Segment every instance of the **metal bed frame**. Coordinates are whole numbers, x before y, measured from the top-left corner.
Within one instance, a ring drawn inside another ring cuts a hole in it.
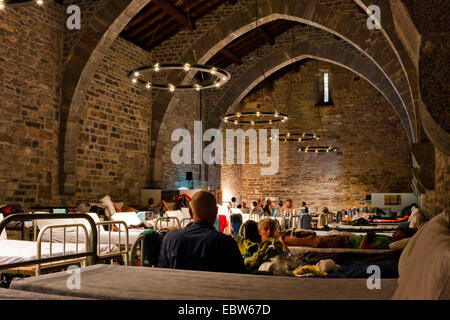
[[[178,227],[176,228],[181,229],[181,225],[180,220],[176,217],[161,217],[155,220],[154,226],[155,230],[159,230],[164,227],[162,227],[163,222],[165,222],[167,227],[169,226],[169,222],[172,221],[177,224]],[[158,225],[161,225],[161,228],[158,228]]]
[[[26,261],[0,265],[0,273],[13,273],[32,274],[39,275],[43,267],[48,268],[58,266],[63,266],[79,262],[84,262],[88,265],[92,264],[96,264],[99,258],[97,252],[94,248],[97,248],[97,232],[94,221],[88,214],[71,214],[71,218],[75,218],[86,219],[90,224],[92,232],[92,239],[89,238],[86,227],[82,224],[60,225],[52,225],[48,226],[41,231],[38,236],[37,255],[37,259],[33,259]],[[77,245],[75,254],[71,254],[65,255],[65,241],[63,245],[63,256],[52,256],[52,245],[50,241],[50,257],[44,258],[41,257],[42,254],[41,241],[43,233],[48,229],[52,233],[53,228],[60,228],[77,227],[77,239],[78,237],[78,228],[81,228],[85,233],[85,245],[86,252],[78,253],[78,243]],[[5,228],[11,221],[19,221],[51,219],[67,219],[67,214],[14,214],[4,218],[0,225],[0,234]],[[29,268],[21,272],[20,268],[29,267],[32,266],[37,266],[35,270]],[[89,240],[92,240],[92,247],[89,247]]]
[[[100,259],[109,259],[121,256],[124,258],[124,264],[127,265],[129,264],[129,253],[128,249],[130,248],[129,237],[129,233],[128,228],[125,222],[120,220],[114,221],[101,221],[95,223],[96,227],[97,237],[97,254]],[[105,254],[101,254],[100,245],[101,247],[101,237],[99,236],[101,233],[101,227],[107,225],[109,226],[108,230],[103,232],[108,232],[108,249],[109,253]],[[51,225],[43,227],[39,234],[42,239],[42,236],[46,230],[50,229],[50,233],[49,242],[52,243],[53,241],[53,236],[52,229],[56,228],[55,225]],[[118,233],[118,243],[112,243],[111,238],[111,232],[113,232],[113,225],[119,225],[118,228],[120,231]],[[74,227],[75,225],[69,224],[67,225],[58,225],[58,229],[63,228],[64,232],[64,239],[63,243],[65,248],[66,240],[66,232],[68,227]],[[33,222],[33,231],[34,235],[33,237],[34,241],[39,241],[39,237],[36,237],[37,229],[37,225]],[[73,213],[68,214],[63,214],[65,218],[75,218]],[[117,245],[119,249],[118,252],[112,252],[112,248]],[[78,227],[76,230],[76,243],[78,246]],[[122,238],[121,236],[122,232],[125,232],[124,242],[122,245]],[[121,230],[120,225],[124,225],[124,231]],[[90,243],[87,240],[86,243]],[[51,215],[56,215],[54,214],[48,214]],[[87,231],[86,229],[86,233],[89,234]]]

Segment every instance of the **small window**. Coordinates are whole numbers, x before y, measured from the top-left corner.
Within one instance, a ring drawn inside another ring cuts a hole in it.
[[[326,103],[329,103],[329,75],[328,73],[324,73],[323,75],[324,83],[324,100],[322,100]]]

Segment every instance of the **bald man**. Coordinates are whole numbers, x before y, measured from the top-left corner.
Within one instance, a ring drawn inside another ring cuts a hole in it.
[[[193,220],[192,224],[184,229],[174,231],[167,233],[163,240],[159,260],[159,266],[165,268],[237,273],[246,273],[244,263],[238,247],[234,239],[215,230],[214,225],[218,211],[215,198],[212,194],[207,191],[199,191],[193,197],[189,206],[189,214]]]

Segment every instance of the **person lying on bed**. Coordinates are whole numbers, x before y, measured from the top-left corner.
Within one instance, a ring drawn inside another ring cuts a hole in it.
[[[318,248],[343,248],[366,249],[389,249],[389,244],[402,239],[412,237],[417,230],[409,228],[396,229],[396,231],[392,237],[381,235],[377,235],[373,232],[368,232],[365,236],[351,235],[340,235],[318,236],[313,232],[303,232],[293,235],[288,232],[284,232],[279,239],[287,246],[304,246]]]
[[[283,254],[283,252],[289,252],[288,248],[284,244],[283,242],[279,240],[280,235],[276,230],[276,223],[274,219],[268,218],[261,220],[258,224],[258,232],[261,239],[259,243],[248,240],[238,236],[234,238],[238,244],[239,249],[244,260],[245,267],[250,271],[256,271],[262,263],[270,261],[275,256]],[[257,224],[252,221],[247,221],[250,222]]]
[[[206,191],[199,191],[193,197],[189,205],[189,213],[194,222],[191,225],[181,230],[172,231],[167,233],[163,240],[160,253],[159,262],[159,266],[165,268],[195,270],[219,272],[242,273],[246,272],[241,254],[237,245],[231,236],[226,235],[219,232],[213,227],[218,213],[218,209],[214,195]]]

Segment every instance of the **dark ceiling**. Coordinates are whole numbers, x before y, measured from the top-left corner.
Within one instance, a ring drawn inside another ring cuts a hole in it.
[[[195,30],[196,28],[195,22],[225,3],[236,4],[238,0],[192,0],[188,1],[176,0],[153,0],[137,14],[124,29],[120,36],[148,51],[175,35],[182,29]],[[240,65],[243,57],[265,44],[274,45],[276,38],[300,23],[286,20],[277,20],[261,26],[254,30],[235,40],[209,60],[208,64],[216,66],[220,68],[225,68],[234,63]]]

